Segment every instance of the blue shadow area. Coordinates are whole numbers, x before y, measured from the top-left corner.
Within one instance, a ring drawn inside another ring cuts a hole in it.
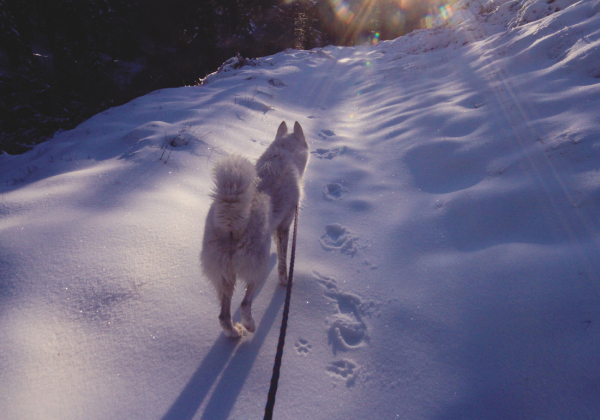
[[[270,331],[284,302],[286,290],[282,286],[275,291],[270,304],[266,310],[257,329],[252,340],[241,344],[233,357],[227,366],[212,395],[201,418],[210,420],[227,419],[230,412],[250,372],[269,331]],[[273,346],[273,360],[275,356],[276,348]],[[264,379],[266,384],[270,381],[270,377]],[[265,391],[265,404],[267,396]]]
[[[194,418],[207,395],[220,375],[222,375],[214,390],[203,414],[201,419],[222,419],[227,418],[248,376],[264,342],[277,317],[279,311],[283,305],[285,297],[285,288],[277,287],[266,310],[261,319],[253,336],[247,341],[232,340],[226,337],[221,333],[183,390],[161,420],[190,420]],[[272,254],[270,260],[270,272],[275,265],[276,261],[276,254]],[[239,308],[233,316],[234,320],[240,316]],[[274,346],[273,351],[273,359],[276,350]],[[267,383],[271,378],[264,378]],[[259,288],[257,295],[261,292]]]

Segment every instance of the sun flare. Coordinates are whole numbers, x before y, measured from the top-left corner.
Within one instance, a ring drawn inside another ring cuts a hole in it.
[[[455,1],[433,0],[327,0],[333,16],[333,22],[329,23],[333,31],[342,39],[345,44],[377,43],[381,40],[392,39],[417,29],[431,27],[436,18],[441,17],[444,21],[453,16],[452,5]]]

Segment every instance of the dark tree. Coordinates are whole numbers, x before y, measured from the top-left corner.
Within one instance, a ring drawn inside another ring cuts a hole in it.
[[[156,89],[195,84],[229,58],[238,55],[249,58],[271,55],[288,48],[310,49],[331,44],[352,45],[376,39],[391,39],[416,28],[432,3],[413,0],[410,10],[403,10],[397,0],[352,0],[336,1],[312,0],[0,0],[0,141],[0,152],[18,153],[43,140],[59,129],[68,129],[107,107],[118,105]]]

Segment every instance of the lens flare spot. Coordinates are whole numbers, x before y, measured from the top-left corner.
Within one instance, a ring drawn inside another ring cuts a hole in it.
[[[338,19],[339,19],[349,25],[354,19],[355,15],[351,10],[348,4],[343,0],[330,0],[330,4],[331,4],[334,12]]]
[[[449,5],[443,5],[445,6],[440,6],[440,13],[441,17],[445,20],[453,16],[453,12],[451,6]]]
[[[433,25],[433,18],[432,16],[428,14],[423,18],[421,20],[421,27],[427,28],[431,28]]]
[[[399,11],[395,13],[392,18],[391,21],[394,26],[404,26],[406,22],[406,18],[404,14],[400,11]]]

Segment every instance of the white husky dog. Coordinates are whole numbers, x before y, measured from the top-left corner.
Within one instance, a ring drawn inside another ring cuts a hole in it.
[[[256,326],[251,314],[251,306],[254,293],[267,276],[272,234],[277,246],[279,282],[287,284],[286,258],[290,226],[302,193],[302,177],[309,158],[309,148],[299,122],[295,122],[294,132],[289,134],[286,123],[282,122],[277,131],[275,140],[267,149],[254,166],[245,158],[238,156],[228,156],[216,164],[213,175],[215,186],[211,195],[213,201],[206,219],[202,250],[200,257],[202,270],[214,287],[221,302],[220,323],[226,336],[234,338],[243,335],[243,327],[239,324],[233,325],[231,318],[231,301],[237,276],[246,283],[246,292],[241,305],[242,326],[254,333]]]

